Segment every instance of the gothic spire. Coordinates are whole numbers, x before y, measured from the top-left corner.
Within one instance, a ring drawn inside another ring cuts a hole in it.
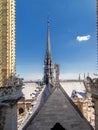
[[[50,27],[49,18],[47,24],[48,24],[47,27],[47,43],[46,54],[44,62],[44,81],[47,85],[50,81],[51,84],[53,81],[53,64],[51,55],[50,42]]]
[[[51,55],[50,46],[50,23],[48,18],[47,25],[48,23],[47,35],[47,52],[46,52],[48,55],[49,57]]]

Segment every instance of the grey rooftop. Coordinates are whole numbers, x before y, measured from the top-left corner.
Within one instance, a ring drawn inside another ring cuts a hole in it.
[[[39,110],[37,114],[34,116],[26,129],[27,130],[51,130],[56,124],[56,123],[61,125],[63,129],[64,127],[65,129],[66,130],[93,130],[93,129],[87,121],[82,115],[74,104],[66,93],[61,86],[59,88],[55,88],[52,92],[48,97],[46,101],[43,105]]]

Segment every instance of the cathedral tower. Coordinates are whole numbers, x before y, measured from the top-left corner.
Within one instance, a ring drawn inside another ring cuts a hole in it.
[[[15,0],[0,0],[0,87],[5,85],[4,84],[5,79],[6,79],[15,74]]]

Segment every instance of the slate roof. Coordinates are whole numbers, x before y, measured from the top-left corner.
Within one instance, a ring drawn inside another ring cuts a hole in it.
[[[63,127],[61,128],[65,128],[65,130],[93,130],[93,129],[87,121],[82,115],[72,101],[61,86],[59,88],[55,88],[52,92],[48,97],[46,101],[43,106],[39,109],[39,111],[32,120],[28,127],[27,126],[26,130],[53,130],[53,126],[55,129],[56,124],[61,124],[59,125]]]

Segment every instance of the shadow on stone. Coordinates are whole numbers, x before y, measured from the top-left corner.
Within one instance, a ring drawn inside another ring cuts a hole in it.
[[[56,123],[53,128],[50,129],[53,130],[68,130],[64,128],[63,128],[61,124],[60,123]]]

